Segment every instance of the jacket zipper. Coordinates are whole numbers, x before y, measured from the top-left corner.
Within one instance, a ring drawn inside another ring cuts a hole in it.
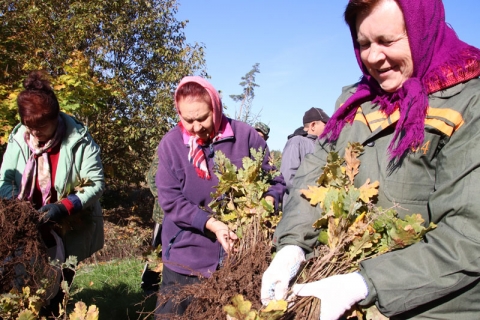
[[[25,163],[27,162],[27,157],[26,157],[23,149],[22,146],[18,140],[14,137],[13,136],[13,141],[15,141],[19,147],[20,150],[24,159]],[[31,152],[29,148],[28,149],[28,144],[27,146],[27,149]]]
[[[68,151],[71,153],[71,157],[72,161],[70,162],[70,166],[66,176],[62,191],[61,196],[63,196],[66,191],[67,186],[68,182],[68,177],[71,175],[73,168],[75,160],[74,152],[73,151],[77,146],[80,142],[80,141],[84,139],[85,137],[83,134],[75,143]]]

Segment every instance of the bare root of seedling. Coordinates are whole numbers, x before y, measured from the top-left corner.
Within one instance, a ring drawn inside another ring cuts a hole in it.
[[[49,265],[46,247],[42,240],[38,227],[39,225],[40,213],[33,208],[30,203],[17,200],[12,200],[0,199],[0,234],[2,235],[0,247],[0,293],[6,293],[13,289],[19,290],[23,287],[29,286],[32,293],[42,286],[41,280],[53,274],[51,271],[53,267]]]
[[[223,267],[217,271],[209,278],[204,280],[197,284],[182,287],[174,296],[160,295],[158,300],[165,302],[170,299],[177,303],[189,297],[193,297],[192,302],[182,316],[172,316],[168,319],[226,319],[226,314],[223,307],[231,303],[233,297],[240,294],[247,300],[252,301],[252,308],[261,309],[260,290],[260,286],[263,273],[267,268],[271,260],[271,248],[270,241],[267,241],[261,233],[257,233],[254,239],[251,234],[245,237],[248,239],[248,245],[244,245],[242,251],[231,255],[226,261]]]

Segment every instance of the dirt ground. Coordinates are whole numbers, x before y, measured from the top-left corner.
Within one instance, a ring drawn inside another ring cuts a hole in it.
[[[136,188],[127,188],[119,190],[106,190],[101,200],[103,209],[104,219],[105,243],[104,248],[96,253],[90,258],[84,261],[84,263],[107,261],[115,259],[121,259],[129,257],[140,257],[149,250],[154,223],[152,219],[152,214],[154,198],[148,188],[140,187]]]

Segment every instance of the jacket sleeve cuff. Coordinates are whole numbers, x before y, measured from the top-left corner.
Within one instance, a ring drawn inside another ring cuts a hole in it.
[[[204,233],[206,223],[210,217],[210,214],[202,210],[199,210],[195,216],[192,222],[192,227],[198,230],[203,233]]]
[[[72,195],[68,195],[67,198],[61,200],[61,203],[67,208],[69,216],[70,215],[76,213],[82,210],[82,206],[83,208],[81,201],[77,195],[71,194]]]
[[[69,216],[70,215],[73,213],[74,207],[73,203],[68,199],[65,198],[60,201],[60,203],[64,205],[67,210]]]
[[[359,272],[360,274],[363,278],[368,288],[368,294],[366,298],[358,302],[359,305],[363,307],[369,306],[374,304],[375,303],[377,299],[377,295],[375,287],[366,273],[362,268]]]

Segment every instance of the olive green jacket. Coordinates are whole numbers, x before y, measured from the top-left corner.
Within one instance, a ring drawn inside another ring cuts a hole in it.
[[[105,188],[103,169],[100,157],[100,148],[93,140],[86,127],[75,119],[65,114],[60,114],[66,125],[66,132],[61,144],[54,186],[60,200],[67,197],[71,193],[75,193],[81,201],[83,210],[68,217],[62,221],[60,233],[65,245],[66,257],[72,255],[77,257],[78,261],[84,260],[103,247],[104,241],[103,218],[102,211],[99,200]],[[27,161],[30,155],[30,151],[24,139],[25,126],[18,124],[10,135],[0,171],[0,197],[9,199],[18,197],[20,189],[22,177]],[[85,186],[77,192],[74,188],[79,184],[79,179],[89,178],[91,185]]]
[[[312,249],[317,243],[318,232],[311,227],[320,216],[320,208],[310,206],[308,201],[301,197],[299,190],[315,184],[320,175],[328,153],[334,147],[342,157],[348,142],[361,142],[366,149],[360,157],[362,167],[354,182],[359,186],[368,179],[379,182],[379,193],[377,205],[386,208],[399,204],[399,215],[420,213],[428,224],[433,221],[438,227],[427,234],[423,241],[401,250],[394,251],[362,262],[360,271],[369,286],[369,295],[359,304],[368,305],[375,303],[380,311],[393,319],[479,319],[480,313],[480,79],[474,79],[467,82],[430,95],[429,106],[425,123],[425,138],[418,150],[410,153],[398,167],[389,167],[389,158],[387,150],[393,135],[393,128],[399,116],[395,113],[388,118],[369,102],[362,104],[352,124],[346,124],[335,146],[328,145],[321,141],[317,142],[315,152],[306,157],[298,170],[280,223],[274,236],[274,242],[278,249],[287,244],[298,245],[306,251],[308,257],[312,255]],[[345,88],[337,103],[337,109],[355,90],[355,86]]]

